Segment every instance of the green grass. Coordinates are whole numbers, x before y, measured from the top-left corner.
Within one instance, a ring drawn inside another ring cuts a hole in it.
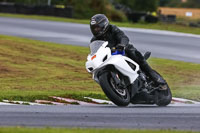
[[[64,95],[76,95],[85,94],[89,95],[97,93],[101,95],[102,93],[98,85],[91,79],[91,75],[87,73],[84,66],[87,54],[88,54],[88,49],[84,47],[68,46],[31,40],[18,38],[14,37],[0,36],[0,92],[0,99],[30,100],[32,101],[38,98],[41,99],[45,99],[49,96],[55,95],[59,96]]]
[[[125,129],[92,129],[76,128],[65,129],[63,128],[29,128],[17,127],[13,128],[14,127],[10,128],[0,128],[0,133],[117,133],[115,132],[120,133],[198,133],[200,132],[188,131],[183,131],[167,130],[141,130]]]
[[[195,28],[187,26],[179,25],[175,24],[159,23],[152,23],[154,24],[148,23],[139,23],[123,22],[124,23],[118,22],[111,22],[111,24],[114,24],[121,27],[127,27],[138,28],[153,29],[164,30],[180,32],[186,33],[199,34],[200,34],[200,28]],[[17,18],[34,19],[40,20],[57,21],[65,22],[78,23],[89,24],[89,19],[86,20],[82,19],[75,19],[67,18],[55,17],[45,16],[29,15],[11,14],[4,13],[0,13],[0,17],[12,17]]]
[[[37,15],[30,15],[14,14],[4,13],[0,13],[0,17],[8,17],[17,18],[32,19],[41,20],[54,21],[65,22],[78,23],[89,24],[90,20],[88,19],[89,20],[83,19],[77,19],[69,18],[59,17],[45,16],[39,15],[41,16]]]
[[[85,47],[58,44],[39,41],[32,40],[28,39],[0,35],[0,99],[18,100],[29,101],[33,101],[37,99],[49,99],[48,96],[57,96],[70,97],[79,99],[83,99],[84,96],[86,96],[105,99],[106,98],[98,84],[92,80],[92,76],[88,74],[85,68],[85,64],[86,58],[89,52],[89,49]],[[200,101],[200,64],[187,63],[179,61],[168,60],[166,59],[152,58],[148,61],[152,66],[155,69],[162,74],[169,84],[173,92],[173,96],[187,98]]]
[[[200,64],[190,63],[183,62],[179,61],[175,61],[166,59],[153,58],[149,61],[153,68],[159,72],[160,74],[164,76],[172,90],[173,94],[173,96],[178,97],[186,98],[200,101]]]

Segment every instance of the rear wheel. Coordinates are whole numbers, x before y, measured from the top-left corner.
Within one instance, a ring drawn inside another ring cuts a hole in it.
[[[156,96],[155,101],[156,105],[161,106],[167,106],[169,103],[170,105],[170,103],[172,99],[172,94],[170,89],[166,81],[166,84],[162,85],[159,85],[159,88],[161,89],[156,90],[155,95]],[[163,78],[159,73],[155,71],[161,78]]]
[[[107,71],[105,72],[99,76],[99,82],[102,89],[108,98],[114,103],[119,106],[127,106],[130,102],[130,96],[129,92],[127,88],[122,88],[118,86],[115,82],[114,78],[112,77],[111,72]],[[115,74],[118,79],[120,80],[118,74]]]
[[[159,106],[168,106],[166,105],[170,104],[170,103],[172,99],[172,95],[169,87],[166,83],[165,88],[166,86],[166,90],[157,90],[156,93],[156,104]]]

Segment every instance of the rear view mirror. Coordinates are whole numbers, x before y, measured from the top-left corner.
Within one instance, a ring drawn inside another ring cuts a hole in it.
[[[144,55],[145,60],[146,60],[150,57],[151,53],[152,52],[146,52]]]

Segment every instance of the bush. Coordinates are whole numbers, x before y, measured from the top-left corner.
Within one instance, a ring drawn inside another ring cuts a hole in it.
[[[127,19],[124,13],[115,9],[112,5],[108,0],[67,0],[66,3],[67,6],[72,6],[74,9],[74,16],[75,18],[88,19],[92,17],[93,15],[98,14],[105,14],[110,20],[115,21],[126,21]]]
[[[101,14],[105,14],[110,20],[115,21],[126,21],[127,19],[124,13],[115,9],[110,2],[110,0],[51,0],[51,5],[65,5],[66,7],[70,7],[69,6],[73,8],[73,17],[75,18],[84,19],[88,19],[92,17],[93,15],[101,13]],[[21,5],[41,5],[45,6],[46,5],[48,0],[8,0],[6,1],[13,2],[14,2]]]
[[[122,22],[127,21],[127,18],[125,14],[121,11],[117,10],[110,4],[111,5],[107,5],[106,8],[105,13],[104,13],[109,19],[113,21],[117,21]]]
[[[156,0],[117,0],[115,1],[126,6],[132,9],[132,11],[137,11],[142,12],[146,11],[144,12],[150,12],[157,11],[158,3],[160,1]]]

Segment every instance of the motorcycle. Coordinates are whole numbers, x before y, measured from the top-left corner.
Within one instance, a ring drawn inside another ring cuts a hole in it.
[[[115,49],[115,50],[108,48],[108,42],[98,40],[93,42],[89,45],[91,53],[87,57],[86,68],[88,72],[92,74],[93,79],[99,84],[106,95],[113,103],[119,106],[128,106],[129,103],[136,104],[155,104],[159,106],[167,106],[171,102],[172,96],[170,89],[167,83],[163,85],[164,84],[157,84],[141,70],[139,65],[135,61],[125,56],[125,51]],[[144,58],[147,60],[150,56],[150,52],[144,53]]]

